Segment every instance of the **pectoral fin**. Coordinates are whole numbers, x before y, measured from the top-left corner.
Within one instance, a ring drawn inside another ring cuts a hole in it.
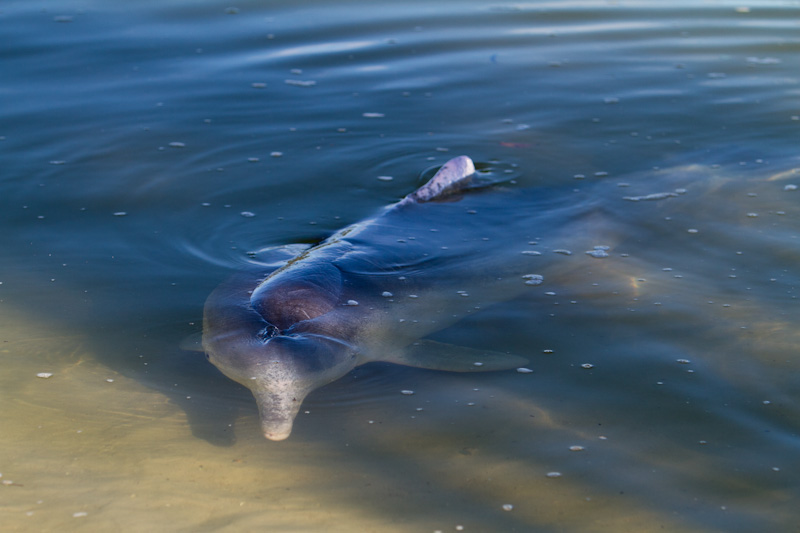
[[[424,339],[415,342],[397,354],[383,360],[397,364],[435,370],[439,370],[455,372],[476,372],[506,370],[521,367],[528,363],[527,359],[517,356],[489,350],[481,350]]]
[[[180,346],[181,349],[187,351],[194,351],[203,352],[202,339],[202,332],[198,332],[189,335],[181,341]]]

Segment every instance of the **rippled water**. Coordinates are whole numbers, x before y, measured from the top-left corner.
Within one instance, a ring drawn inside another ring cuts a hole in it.
[[[86,0],[78,3],[8,1],[1,7],[0,206],[0,351],[4,365],[0,377],[0,503],[5,531],[95,530],[454,531],[797,531],[800,398],[797,319],[800,249],[800,1],[725,2],[271,2],[143,2],[122,6]],[[485,169],[511,178],[497,189],[443,206],[443,219],[462,224],[454,209],[479,204],[490,236],[527,251],[544,283],[510,301],[498,302],[437,335],[436,339],[529,357],[532,373],[449,374],[378,363],[366,366],[309,396],[288,442],[267,442],[260,434],[253,397],[180,343],[199,329],[204,299],[227,275],[260,260],[262,249],[295,243],[313,243],[380,210],[420,185],[435,167],[457,154],[468,154]]]

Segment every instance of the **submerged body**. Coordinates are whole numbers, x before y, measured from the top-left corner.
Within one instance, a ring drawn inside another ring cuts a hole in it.
[[[457,305],[468,293],[454,288],[465,282],[472,292],[496,298],[506,281],[491,256],[463,265],[458,254],[435,254],[435,249],[447,250],[446,235],[437,239],[436,228],[422,229],[416,221],[425,220],[424,203],[453,200],[456,195],[476,186],[474,165],[468,157],[462,155],[446,163],[429,182],[377,216],[345,228],[319,244],[285,260],[271,274],[242,274],[217,288],[207,300],[204,311],[203,346],[211,362],[227,376],[249,388],[257,401],[263,433],[269,440],[287,439],[303,399],[312,391],[343,376],[359,365],[375,360],[419,367],[453,371],[482,371],[514,368],[527,362],[516,356],[442,344],[423,337],[457,322],[464,314]],[[482,251],[466,248],[472,256]]]

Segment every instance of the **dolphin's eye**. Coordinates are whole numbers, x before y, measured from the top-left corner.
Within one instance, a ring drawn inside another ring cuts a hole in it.
[[[265,341],[273,337],[280,335],[280,330],[275,326],[270,324],[263,329],[257,333],[257,336],[260,340]]]

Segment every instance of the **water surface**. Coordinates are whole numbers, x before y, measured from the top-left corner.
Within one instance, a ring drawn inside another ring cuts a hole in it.
[[[800,3],[793,0],[747,2],[357,2],[141,2],[123,7],[87,0],[76,3],[7,1],[0,12],[2,34],[0,232],[0,388],[2,515],[8,531],[102,530],[269,531],[740,531],[797,529],[800,398],[797,320],[800,253]],[[309,396],[288,442],[272,443],[262,437],[250,392],[221,376],[200,354],[180,350],[181,341],[199,330],[205,296],[230,274],[261,260],[264,249],[295,243],[313,243],[376,212],[419,186],[435,167],[466,153],[488,172],[507,178],[500,187],[441,206],[456,235],[487,234],[493,250],[526,254],[545,283],[490,305],[436,335],[439,340],[524,355],[533,373],[451,374],[379,364],[368,365]]]

